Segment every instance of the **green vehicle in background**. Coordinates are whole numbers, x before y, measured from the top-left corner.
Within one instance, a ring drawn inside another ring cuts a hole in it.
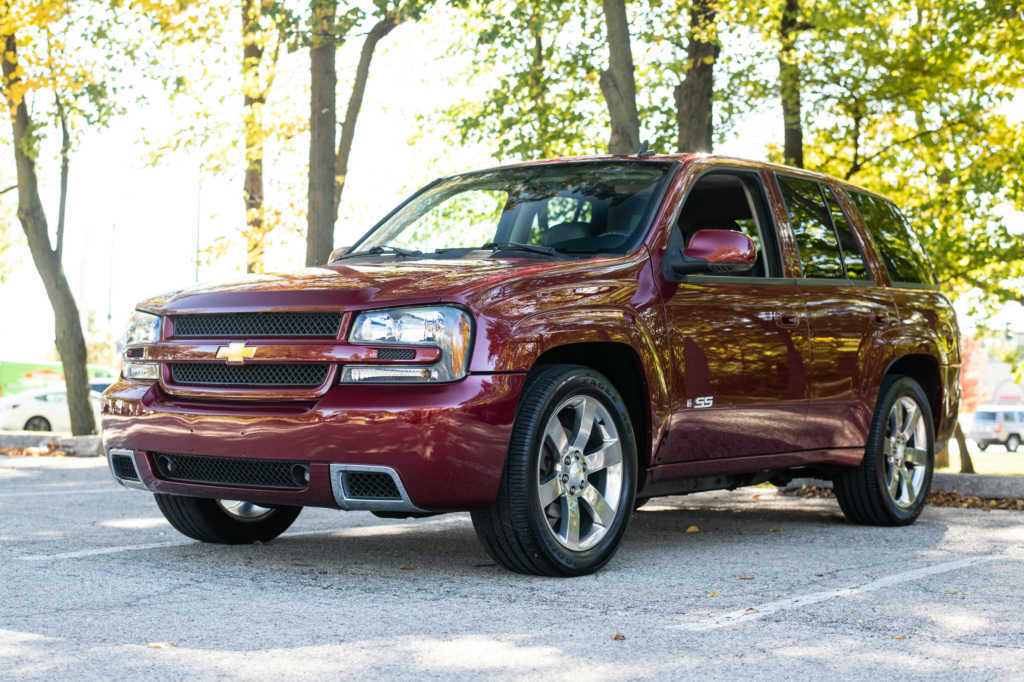
[[[48,387],[58,383],[63,386],[64,379],[62,363],[39,363],[0,361],[0,397],[12,395],[29,390]],[[87,371],[90,382],[108,379],[112,382],[116,379],[117,373],[109,368],[96,365],[88,365]]]

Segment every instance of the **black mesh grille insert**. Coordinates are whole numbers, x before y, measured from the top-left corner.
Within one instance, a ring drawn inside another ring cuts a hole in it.
[[[349,471],[345,474],[345,486],[347,496],[351,498],[372,499],[401,499],[401,496],[393,479],[389,474],[381,472],[365,472]]]
[[[196,363],[170,363],[172,380],[177,384],[252,386],[283,386],[316,387],[322,385],[327,376],[329,365],[321,364],[269,364],[231,365]]]
[[[228,486],[285,489],[304,489],[308,484],[309,465],[305,462],[295,462],[158,453],[151,453],[159,475],[166,480]]]
[[[336,337],[339,332],[342,316],[341,312],[307,313],[273,312],[257,312],[253,313],[230,313],[183,315],[174,317],[174,337],[231,337],[235,336],[252,337]]]
[[[411,360],[415,358],[416,353],[414,349],[400,348],[377,348],[377,359],[400,360]]]
[[[112,465],[116,476],[121,479],[126,480],[138,481],[139,479],[130,456],[126,455],[115,454],[111,456]]]

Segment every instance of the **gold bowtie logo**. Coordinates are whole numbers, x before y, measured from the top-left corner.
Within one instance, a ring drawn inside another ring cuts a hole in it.
[[[226,359],[228,364],[243,364],[245,359],[252,359],[255,355],[258,348],[250,347],[246,347],[245,342],[237,342],[219,348],[216,355],[217,359]]]

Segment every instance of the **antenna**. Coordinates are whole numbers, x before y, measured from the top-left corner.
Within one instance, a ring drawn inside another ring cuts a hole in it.
[[[655,155],[655,152],[649,148],[649,143],[645,140],[641,145],[641,147],[637,154],[637,158],[643,158],[653,156]]]

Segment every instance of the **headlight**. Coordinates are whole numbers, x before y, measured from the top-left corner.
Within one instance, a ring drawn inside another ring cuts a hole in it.
[[[376,345],[405,345],[438,347],[441,351],[441,358],[433,365],[351,365],[344,368],[342,382],[351,383],[366,382],[409,383],[456,381],[466,376],[472,339],[472,318],[463,309],[452,306],[426,306],[422,307],[399,308],[362,312],[356,319],[349,337],[350,343]]]
[[[133,346],[151,344],[159,341],[161,329],[161,317],[140,311],[135,311],[130,318],[126,330],[121,339],[121,344],[123,349]]]
[[[159,365],[154,363],[138,362],[134,358],[141,358],[143,354],[141,346],[152,344],[160,340],[162,317],[139,311],[135,311],[130,318],[126,329],[120,341],[124,359],[122,367],[122,376],[127,379],[140,380],[155,380],[159,378]]]

